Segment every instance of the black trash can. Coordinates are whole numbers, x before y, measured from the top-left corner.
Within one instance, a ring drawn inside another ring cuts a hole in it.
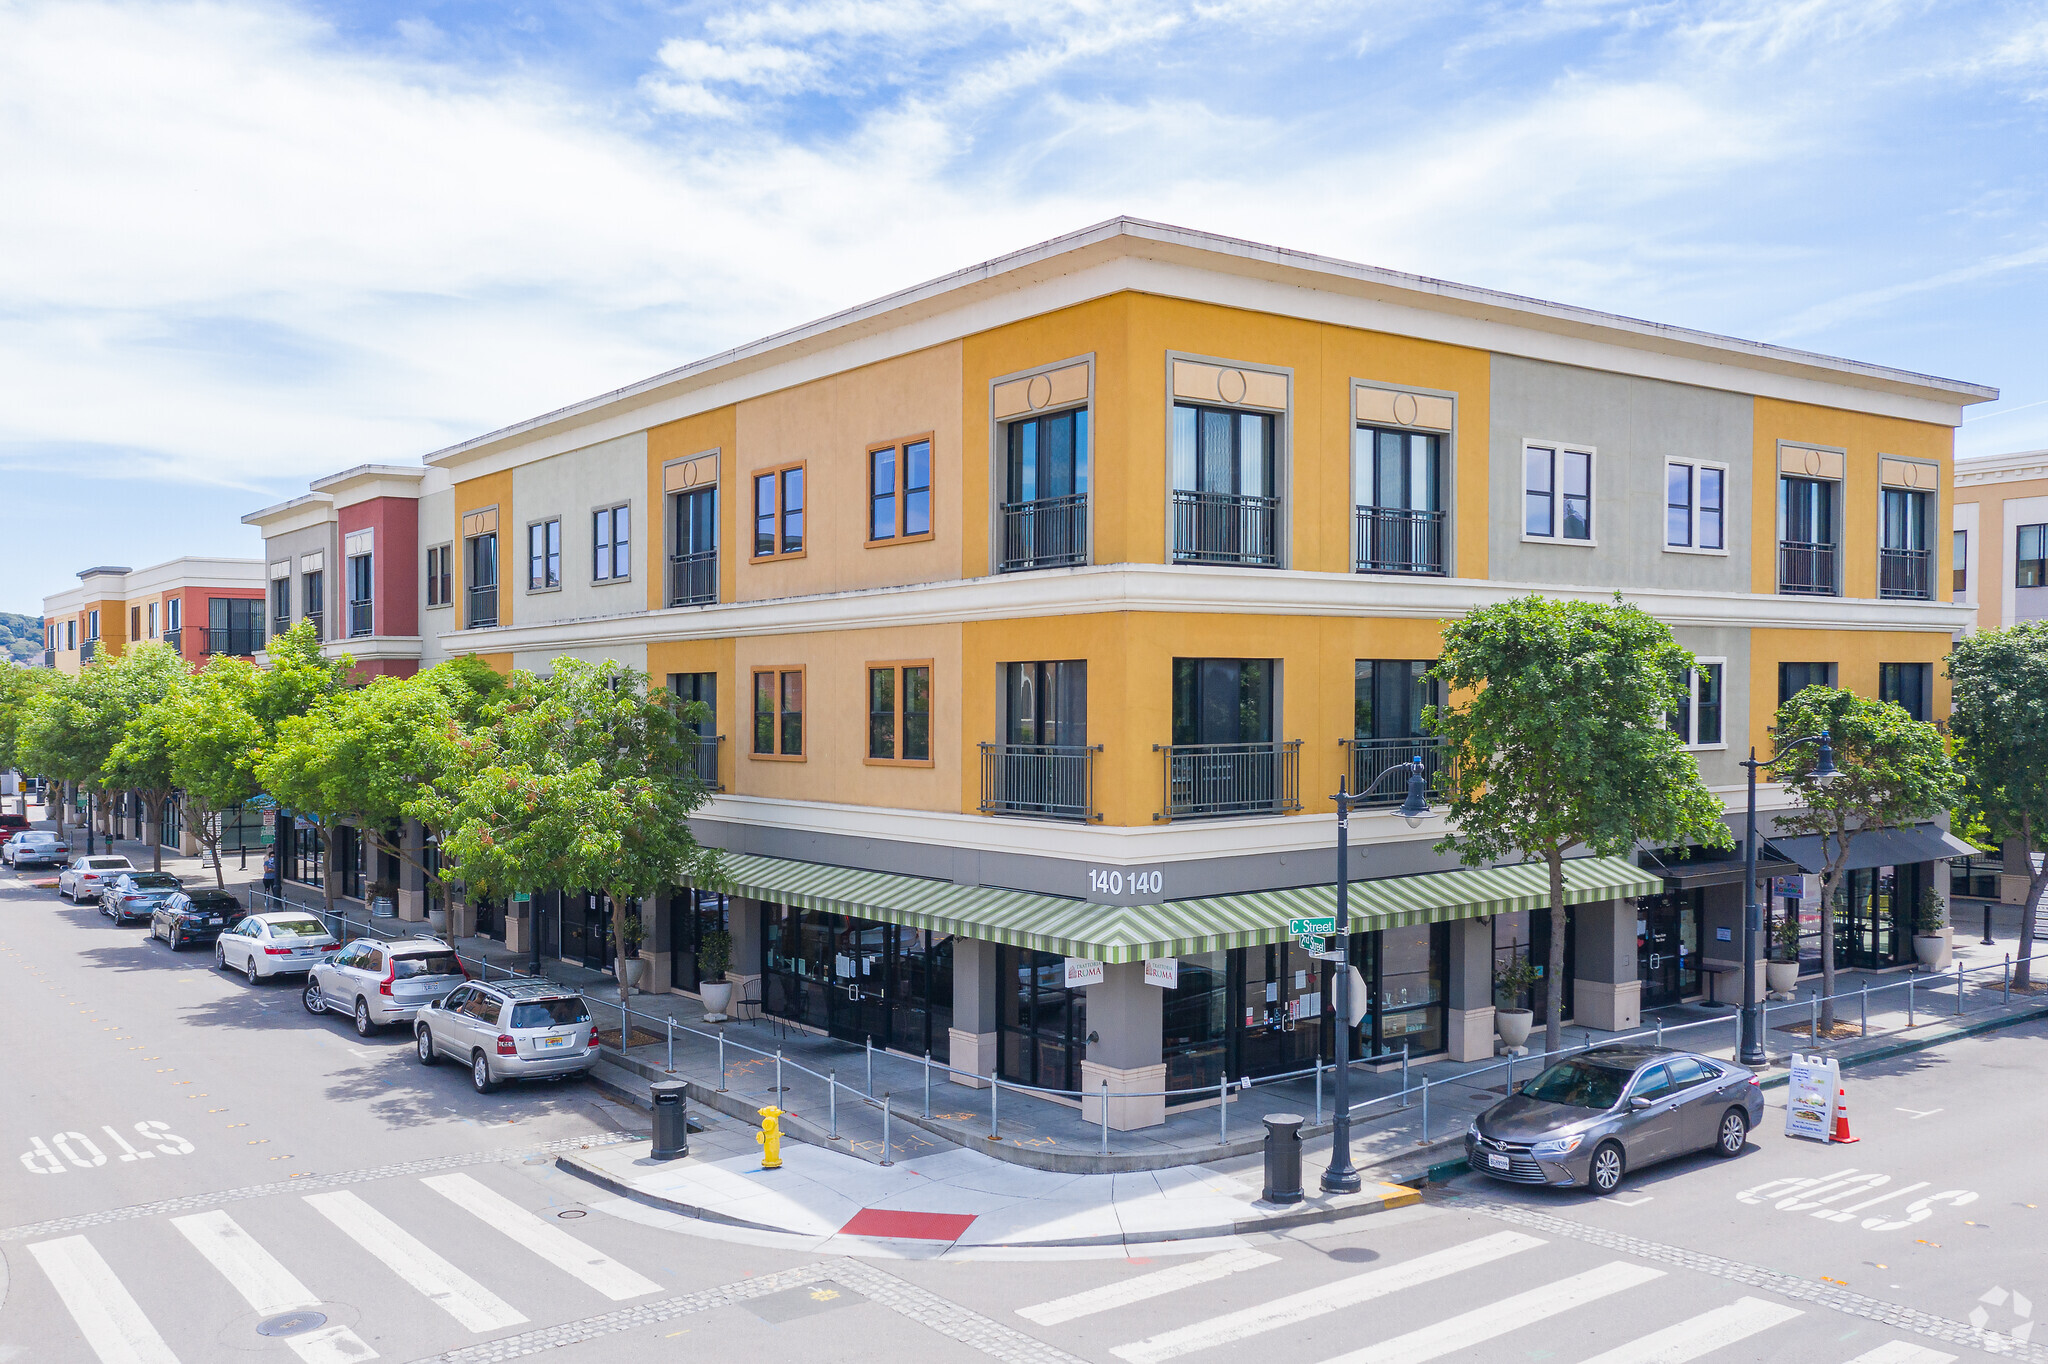
[[[1300,1129],[1304,1120],[1299,1114],[1266,1114],[1264,1121],[1267,1131],[1264,1146],[1264,1185],[1261,1200],[1275,1204],[1290,1204],[1304,1200]]]
[[[652,1158],[660,1160],[674,1159],[688,1155],[686,1084],[678,1080],[652,1083],[653,1115],[653,1141]]]

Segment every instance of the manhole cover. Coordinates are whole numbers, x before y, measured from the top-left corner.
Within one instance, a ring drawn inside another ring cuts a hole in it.
[[[557,1213],[558,1218],[568,1219],[579,1218],[585,1216],[585,1210],[577,1209],[567,1209]]]
[[[303,1310],[269,1318],[259,1323],[256,1328],[259,1335],[270,1337],[286,1337],[305,1333],[324,1325],[327,1320],[324,1314],[315,1311]]]

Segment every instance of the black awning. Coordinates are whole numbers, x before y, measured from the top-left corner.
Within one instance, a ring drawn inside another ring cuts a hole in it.
[[[1977,850],[1933,823],[1862,832],[1853,835],[1844,871],[1901,865],[1978,854]],[[1807,873],[1818,873],[1826,867],[1827,856],[1820,836],[1772,837],[1769,845],[1794,861]]]
[[[1641,860],[1645,869],[1663,877],[1669,892],[1743,883],[1744,863],[1740,856],[1665,860],[1646,852]],[[1798,872],[1798,867],[1783,856],[1767,841],[1760,841],[1756,869],[1759,880]]]

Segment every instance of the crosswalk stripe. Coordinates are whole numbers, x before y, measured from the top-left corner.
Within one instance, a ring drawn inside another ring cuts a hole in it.
[[[512,1238],[516,1242],[616,1302],[660,1290],[661,1286],[560,1230],[465,1173],[426,1178],[423,1183],[459,1207]]]
[[[1374,1270],[1114,1348],[1110,1353],[1132,1364],[1155,1364],[1188,1353],[1235,1341],[1394,1293],[1545,1244],[1544,1240],[1515,1231],[1484,1237],[1381,1269]]]
[[[1943,1352],[1902,1341],[1895,1340],[1858,1356],[1846,1364],[1953,1364],[1957,1357]]]
[[[286,1267],[260,1245],[224,1211],[216,1210],[172,1219],[172,1225],[224,1276],[261,1319],[320,1306],[321,1302]],[[281,1337],[306,1364],[347,1364],[377,1358],[376,1352],[345,1326],[331,1325],[300,1334]]]
[[[1586,1360],[1583,1364],[1683,1364],[1801,1315],[1801,1310],[1759,1298],[1745,1297],[1732,1304],[1723,1306],[1633,1340]]]
[[[1039,1325],[1053,1325],[1196,1286],[1277,1261],[1278,1256],[1254,1250],[1234,1250],[1016,1310],[1018,1315]]]
[[[1625,1261],[1615,1261],[1486,1305],[1380,1343],[1336,1357],[1325,1364],[1420,1364],[1466,1349],[1572,1309],[1664,1276],[1664,1271]]]
[[[527,1318],[351,1191],[339,1191],[306,1196],[305,1201],[363,1248],[473,1333],[499,1329],[525,1322]]]
[[[103,1364],[179,1364],[176,1357],[99,1253],[84,1236],[74,1236],[32,1244],[28,1247],[79,1328],[81,1334]]]

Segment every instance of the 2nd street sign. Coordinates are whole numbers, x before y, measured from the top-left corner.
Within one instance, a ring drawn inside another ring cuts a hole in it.
[[[1298,918],[1289,920],[1289,936],[1299,938],[1313,936],[1334,936],[1336,927],[1334,917]]]

